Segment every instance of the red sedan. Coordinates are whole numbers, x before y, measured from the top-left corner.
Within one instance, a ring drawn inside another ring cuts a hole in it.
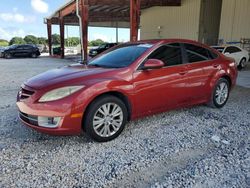
[[[21,120],[30,127],[45,133],[57,135],[69,135],[80,134],[83,129],[91,138],[97,141],[108,141],[117,137],[123,130],[127,121],[153,114],[163,112],[171,109],[187,107],[198,104],[208,104],[213,107],[221,108],[225,105],[228,99],[230,91],[236,82],[237,74],[236,64],[233,59],[228,58],[207,46],[193,41],[177,39],[161,40],[141,41],[133,43],[128,43],[117,46],[91,60],[87,66],[79,64],[69,66],[48,71],[32,78],[23,84],[17,98],[17,105],[20,111],[19,114]]]

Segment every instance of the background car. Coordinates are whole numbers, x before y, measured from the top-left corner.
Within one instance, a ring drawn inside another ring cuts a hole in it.
[[[0,47],[0,58],[4,57],[3,56],[3,52],[5,49],[5,47]]]
[[[223,55],[213,49],[194,41],[175,39],[170,40],[160,40],[142,41],[131,43],[126,43],[115,47],[99,56],[91,59],[88,65],[77,64],[48,71],[32,78],[26,81],[22,86],[17,97],[17,105],[19,109],[19,116],[24,123],[32,128],[45,133],[57,135],[71,135],[80,134],[83,130],[92,138],[97,141],[102,142],[111,140],[117,137],[123,130],[128,120],[166,111],[172,109],[188,107],[193,105],[202,104],[208,104],[212,107],[217,108],[222,108],[227,102],[231,89],[235,86],[237,75],[237,70],[234,60]]]
[[[243,69],[246,65],[246,63],[250,60],[249,57],[249,53],[248,51],[241,48],[237,46],[224,46],[226,47],[220,46],[212,46],[213,48],[217,50],[221,53],[228,57],[234,58],[237,64],[237,66],[239,70]]]
[[[89,52],[89,56],[92,57],[94,57],[99,54],[117,45],[117,43],[106,43],[99,46],[99,47],[95,49],[91,49]]]
[[[25,44],[27,45],[13,45],[6,48],[5,49],[2,53],[3,53],[3,57],[7,58],[18,57],[27,57],[38,58],[36,57],[40,56],[40,52],[37,46],[33,45]]]

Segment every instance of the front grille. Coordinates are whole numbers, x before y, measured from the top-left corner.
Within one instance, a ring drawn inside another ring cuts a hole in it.
[[[30,97],[34,94],[34,91],[26,90],[28,89],[21,88],[21,90],[19,92],[19,99],[21,100],[26,99]]]
[[[29,115],[25,113],[19,112],[19,115],[20,119],[21,119],[25,122],[31,125],[38,126],[38,116],[35,116]]]

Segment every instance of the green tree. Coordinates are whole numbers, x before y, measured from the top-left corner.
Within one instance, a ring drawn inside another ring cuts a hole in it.
[[[20,37],[14,37],[10,40],[9,45],[18,44],[24,44],[27,42],[23,41],[25,40]]]
[[[37,37],[36,37],[32,35],[27,35],[26,37],[25,35],[24,41],[28,44],[38,44],[38,40]]]
[[[38,44],[41,44],[46,45],[47,43],[47,39],[44,37],[40,37],[36,38],[38,39]]]
[[[78,37],[70,37],[67,39],[65,39],[65,45],[68,46],[78,46],[76,45],[80,44],[80,38]]]
[[[60,43],[60,35],[58,34],[53,34],[52,37],[52,45],[59,45]]]
[[[9,45],[9,42],[7,40],[1,39],[0,40],[0,46],[4,47]]]
[[[105,43],[102,39],[97,39],[92,41],[88,44],[91,46],[99,46]]]

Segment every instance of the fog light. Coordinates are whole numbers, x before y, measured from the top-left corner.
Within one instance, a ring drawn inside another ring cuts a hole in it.
[[[38,125],[42,127],[50,128],[54,128],[58,127],[59,124],[61,119],[60,117],[43,117],[39,116],[38,119]]]

